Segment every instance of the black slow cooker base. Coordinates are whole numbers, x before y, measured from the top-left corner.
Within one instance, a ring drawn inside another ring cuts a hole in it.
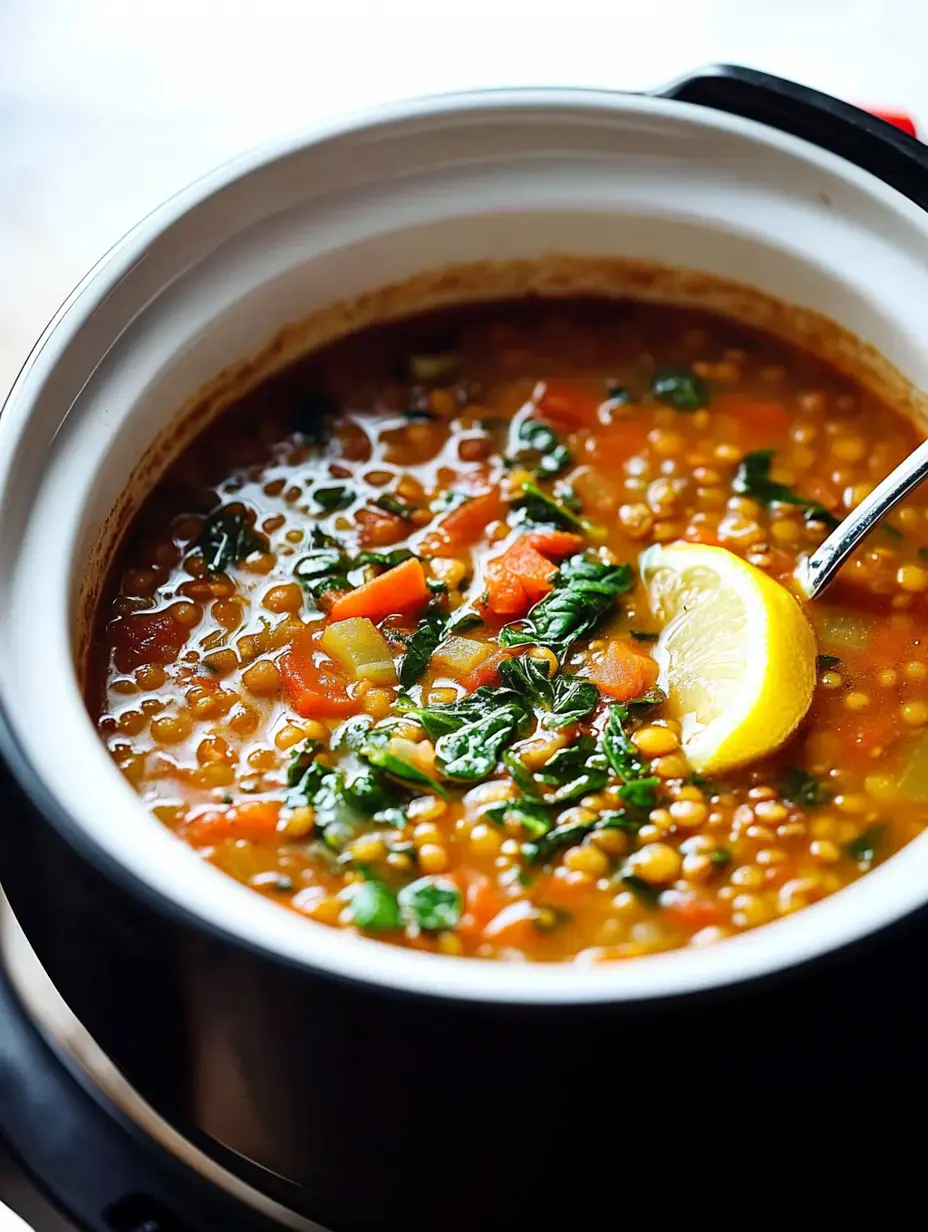
[[[274,1225],[231,1200],[149,1142],[143,1144],[113,1109],[107,1110],[86,1091],[35,1030],[6,979],[0,973],[0,1140],[48,1201],[85,1232],[268,1232]]]

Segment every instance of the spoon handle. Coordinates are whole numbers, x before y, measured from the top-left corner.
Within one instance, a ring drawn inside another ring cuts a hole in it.
[[[858,545],[894,507],[928,476],[928,439],[909,455],[842,521],[810,556],[801,561],[795,572],[795,578],[807,598],[816,598],[831,581],[838,570]]]

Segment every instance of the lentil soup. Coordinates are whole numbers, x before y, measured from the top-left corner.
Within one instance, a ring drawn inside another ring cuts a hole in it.
[[[122,549],[93,639],[90,703],[115,762],[157,818],[224,872],[311,919],[441,954],[507,959],[602,961],[713,941],[770,921],[841,889],[921,832],[928,817],[928,656],[920,641],[928,573],[928,506],[911,498],[850,562],[825,600],[806,606],[820,649],[813,705],[799,729],[778,753],[720,776],[698,775],[688,763],[651,654],[659,629],[635,566],[646,546],[681,541],[723,547],[781,581],[917,442],[917,430],[899,414],[816,358],[714,314],[621,300],[521,300],[459,308],[361,332],[295,365],[247,394],[185,452],[139,513]]]

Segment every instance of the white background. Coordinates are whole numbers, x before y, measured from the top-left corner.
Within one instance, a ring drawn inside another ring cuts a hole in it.
[[[506,84],[566,84],[646,89],[713,60],[765,68],[860,103],[908,110],[928,126],[928,0],[469,0],[465,5],[439,0],[70,0],[0,0],[0,396],[49,316],[96,258],[146,211],[194,177],[248,145],[332,113],[417,93]],[[27,1198],[0,1161],[0,1196],[25,1209]],[[39,1232],[63,1226],[29,1203],[29,1215]]]
[[[859,102],[907,107],[928,118],[928,79],[924,67],[928,33],[927,0],[558,0],[470,0],[465,4],[390,0],[0,0],[0,393],[4,393],[34,338],[67,292],[103,251],[142,214],[188,180],[246,146],[331,113],[410,94],[473,86],[552,83],[647,88],[713,59],[739,62],[775,71]]]

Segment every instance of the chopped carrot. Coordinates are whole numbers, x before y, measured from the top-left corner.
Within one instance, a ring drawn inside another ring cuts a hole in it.
[[[511,658],[520,656],[529,647],[523,646],[511,648],[504,648],[496,651],[465,676],[461,678],[460,682],[468,693],[472,692],[483,685],[492,685],[498,682],[501,664]]]
[[[554,589],[553,578],[558,574],[557,566],[535,549],[527,536],[523,536],[500,556],[488,562],[485,570],[486,608],[497,615],[512,617],[524,616],[535,603]]]
[[[359,708],[359,703],[347,694],[347,681],[337,673],[333,665],[328,662],[317,663],[315,645],[306,635],[300,635],[291,645],[290,649],[278,660],[284,700],[303,718],[337,718],[354,714]]]
[[[751,450],[774,446],[783,440],[787,433],[791,422],[791,414],[788,408],[780,402],[730,392],[715,394],[712,406],[714,414],[730,415],[734,421],[734,433],[738,444],[746,450]]]
[[[464,895],[464,911],[457,930],[464,935],[481,934],[488,923],[499,911],[505,902],[489,877],[482,873],[468,870],[458,870],[457,879]]]
[[[619,701],[627,701],[646,693],[656,682],[659,672],[657,663],[649,656],[642,654],[622,641],[612,640],[600,657],[591,664],[587,672],[588,677],[610,696]]]
[[[552,560],[560,559],[582,548],[584,541],[582,536],[573,533],[551,528],[544,528],[537,531],[531,532],[523,537],[531,546],[544,556]]]
[[[611,468],[645,451],[648,445],[648,437],[651,427],[648,421],[631,417],[625,407],[622,417],[614,420],[612,424],[598,430],[596,436],[591,438],[587,445],[587,460],[593,464],[604,464]]]
[[[255,842],[268,841],[275,838],[281,805],[277,802],[266,800],[257,800],[217,809],[211,809],[197,815],[182,826],[180,833],[185,840],[195,846],[209,845],[225,840],[243,839]]]
[[[542,418],[567,429],[596,426],[598,418],[598,410],[604,399],[592,393],[579,382],[561,381],[547,381],[535,405],[537,417]]]
[[[132,615],[119,618],[113,625],[111,636],[115,649],[115,660],[118,671],[129,671],[146,664],[165,664],[174,662],[187,638],[189,630],[172,616],[168,610],[150,615]]]
[[[407,537],[410,527],[404,518],[391,512],[371,509],[360,509],[355,515],[356,522],[360,525],[359,542],[362,547],[371,547],[391,545]]]
[[[330,615],[333,622],[353,617],[367,617],[376,623],[390,615],[412,613],[421,609],[428,603],[430,595],[421,561],[413,557],[390,569],[384,573],[354,590],[339,594],[332,603]]]
[[[423,550],[434,555],[471,546],[485,536],[488,525],[503,518],[507,507],[497,487],[474,496],[450,512],[429,535],[423,545]]]

